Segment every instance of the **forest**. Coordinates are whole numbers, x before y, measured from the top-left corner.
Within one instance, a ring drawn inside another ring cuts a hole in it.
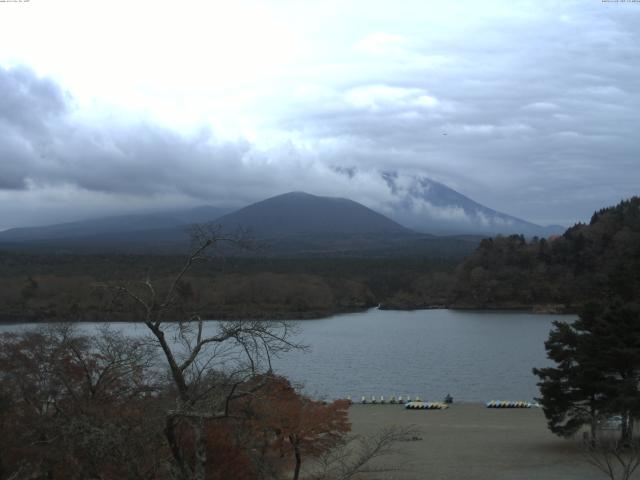
[[[444,298],[437,297],[435,289],[423,288],[452,270],[459,259],[418,257],[390,258],[293,258],[271,257],[262,258],[240,257],[212,258],[197,266],[182,280],[182,293],[190,297],[206,318],[312,318],[373,307],[395,297],[402,298],[403,292],[417,290],[433,292],[429,303],[444,303]],[[64,255],[13,253],[2,253],[0,257],[0,319],[7,321],[36,321],[43,320],[66,321],[136,320],[134,313],[112,310],[104,287],[113,282],[135,281],[151,278],[161,283],[169,282],[172,275],[184,260],[183,256],[127,255]]]
[[[466,257],[461,253],[441,257],[430,255],[404,255],[377,257],[289,257],[260,255],[213,257],[195,267],[182,281],[182,293],[194,302],[205,317],[223,319],[236,318],[313,318],[374,307],[407,309],[436,307],[518,309],[542,311],[573,312],[605,287],[610,278],[616,278],[620,289],[638,293],[640,281],[636,272],[640,271],[640,198],[634,197],[594,213],[589,224],[576,224],[560,236],[528,239],[521,235],[501,236],[483,239],[475,251]],[[136,320],[131,312],[116,311],[109,305],[105,287],[111,282],[136,281],[150,278],[162,284],[168,282],[185,257],[178,255],[91,254],[88,255],[4,252],[0,254],[0,319],[6,321]]]
[[[611,207],[602,209],[594,213],[589,224],[576,224],[560,236],[543,239],[534,238],[528,241],[520,235],[484,239],[475,252],[461,263],[455,270],[455,281],[449,294],[449,305],[454,307],[493,308],[519,308],[554,307],[560,311],[576,311],[589,300],[601,296],[612,289],[630,296],[640,293],[640,197],[634,197]]]

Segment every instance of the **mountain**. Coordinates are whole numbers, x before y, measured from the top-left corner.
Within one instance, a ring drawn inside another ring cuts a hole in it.
[[[565,227],[559,226],[544,227],[510,215],[491,209],[440,183],[425,177],[401,177],[395,172],[382,174],[384,179],[394,195],[395,200],[392,204],[389,216],[398,222],[414,230],[434,234],[482,234],[486,235],[503,234],[523,234],[527,236],[535,236],[546,237],[564,232]]]
[[[213,221],[229,212],[230,209],[210,206],[201,206],[189,209],[156,213],[113,216],[39,227],[14,228],[0,232],[0,242],[29,242],[80,239],[104,236],[109,237],[127,237],[145,235],[141,232],[149,232],[163,230],[183,229],[194,223],[201,223]]]
[[[481,239],[475,238],[439,237],[415,232],[357,202],[343,198],[317,196],[301,192],[291,192],[260,201],[216,220],[225,231],[232,232],[240,230],[247,231],[249,235],[264,241],[265,251],[268,255],[306,257],[357,257],[424,256],[442,258],[460,258],[472,251]]]
[[[382,173],[394,197],[385,210],[391,219],[349,199],[316,196],[301,192],[291,192],[267,199],[230,213],[231,209],[206,206],[177,211],[107,217],[40,227],[16,228],[0,232],[0,247],[15,249],[30,247],[52,249],[106,251],[112,248],[120,250],[169,250],[184,249],[188,244],[188,227],[195,223],[218,222],[228,231],[243,229],[262,239],[307,238],[306,244],[314,243],[317,251],[320,241],[331,243],[327,237],[342,237],[341,244],[348,237],[367,235],[373,239],[369,246],[386,236],[387,241],[393,236],[414,235],[418,232],[433,235],[486,235],[520,233],[529,236],[546,237],[563,232],[564,228],[559,226],[543,227],[486,207],[442,184],[425,177],[401,176],[394,172]]]
[[[180,211],[107,217],[39,227],[17,228],[0,232],[0,242],[39,242],[44,241],[58,243],[74,240],[109,242],[128,241],[142,242],[149,236],[157,242],[166,237],[173,240],[184,235],[190,224],[216,221],[228,231],[243,229],[260,238],[279,238],[304,235],[319,235],[390,234],[413,233],[408,229],[359,203],[343,198],[321,197],[299,192],[291,192],[258,202],[231,213],[226,209],[206,206]]]
[[[301,192],[290,192],[258,202],[219,218],[217,222],[226,230],[245,229],[254,235],[263,238],[279,238],[304,235],[339,235],[343,236],[360,235],[386,235],[409,234],[414,232],[386,217],[350,199],[317,196]]]
[[[406,256],[417,255],[441,258],[461,257],[471,252],[480,240],[476,237],[439,237],[415,232],[380,214],[354,201],[342,198],[322,197],[300,192],[291,192],[255,203],[234,212],[219,216],[217,210],[207,207],[169,214],[137,215],[104,218],[43,227],[23,228],[0,232],[0,250],[12,250],[75,253],[185,253],[190,247],[189,226],[193,223],[213,220],[225,231],[231,233],[241,231],[256,239],[261,248],[258,253],[279,256],[315,257]],[[238,252],[225,250],[230,255]],[[238,253],[252,255],[251,251]]]

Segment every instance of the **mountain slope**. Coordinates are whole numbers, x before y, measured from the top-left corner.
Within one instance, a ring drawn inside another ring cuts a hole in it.
[[[459,257],[471,252],[480,239],[472,237],[439,237],[415,232],[360,204],[348,199],[316,196],[300,192],[292,192],[261,201],[216,219],[218,211],[210,207],[206,207],[168,214],[134,215],[104,218],[50,226],[16,229],[0,232],[0,249],[7,250],[77,253],[184,253],[190,247],[189,226],[193,223],[215,220],[227,233],[240,230],[257,239],[263,248],[259,253],[278,256],[310,256],[345,257],[376,256],[380,257],[422,255],[441,258]],[[229,252],[246,254],[251,252]]]
[[[240,230],[257,239],[264,248],[261,252],[270,255],[317,256],[407,255],[415,252],[441,256],[459,255],[470,252],[476,243],[463,239],[440,239],[427,235],[416,233],[356,202],[340,198],[321,197],[299,192],[294,192],[263,200],[215,220],[227,233]],[[150,215],[137,215],[107,218],[43,227],[7,231],[0,234],[0,249],[13,250],[91,253],[125,252],[130,253],[175,253],[188,251],[189,245],[189,224],[201,218],[211,220],[210,209],[198,209],[178,216]]]
[[[376,235],[387,234],[408,234],[413,232],[390,219],[354,201],[342,198],[322,197],[300,192],[291,192],[260,201],[216,220],[227,230],[242,228],[259,237],[280,238],[295,235],[339,235],[343,236],[372,234]]]
[[[557,226],[544,227],[491,209],[440,183],[424,177],[399,178],[396,173],[384,173],[383,177],[392,191],[396,199],[392,206],[391,218],[415,230],[435,234],[510,234],[515,233],[530,236],[536,235],[546,237],[553,234],[561,234],[565,227]]]
[[[138,214],[107,217],[39,227],[16,228],[0,232],[0,242],[25,242],[79,239],[101,236],[109,237],[126,236],[140,232],[183,228],[195,223],[210,222],[229,212],[229,209],[207,206],[203,206],[185,210],[146,214]]]

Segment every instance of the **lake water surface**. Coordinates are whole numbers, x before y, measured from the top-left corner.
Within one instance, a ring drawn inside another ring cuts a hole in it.
[[[491,399],[530,400],[539,394],[531,368],[549,365],[543,348],[553,320],[573,321],[575,317],[567,316],[504,312],[440,310],[386,311],[374,309],[365,312],[339,315],[317,320],[306,320],[298,323],[300,333],[296,340],[311,347],[308,352],[292,352],[274,361],[275,370],[304,385],[305,392],[319,398],[342,398],[349,395],[358,400],[363,396],[419,395],[426,400],[440,400],[449,392],[456,401],[486,401]],[[143,324],[114,323],[114,328],[135,336],[147,334]],[[0,332],[35,328],[28,324],[0,325]],[[89,333],[100,324],[81,323],[78,328]]]

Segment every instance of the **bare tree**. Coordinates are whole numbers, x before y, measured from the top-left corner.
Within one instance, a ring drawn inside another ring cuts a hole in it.
[[[342,444],[316,459],[316,463],[307,480],[348,480],[360,478],[367,478],[371,475],[392,472],[396,472],[406,469],[406,465],[399,465],[388,463],[382,463],[381,458],[401,453],[397,447],[400,442],[420,440],[419,429],[411,427],[391,427],[380,430],[377,434],[370,436],[360,436],[356,435],[347,437]]]
[[[16,334],[0,335],[0,427],[3,434],[0,443],[0,478],[103,478],[106,471],[108,478],[152,479],[166,462],[167,448],[163,449],[162,412],[157,402],[147,401],[158,398],[159,391],[152,363],[155,352],[138,339],[128,337],[107,328],[102,328],[92,337],[81,335],[70,325],[57,325],[48,328]]]
[[[583,451],[587,462],[596,468],[611,480],[629,480],[640,465],[640,444],[638,441],[624,442],[618,438],[606,437],[601,437],[596,442],[589,441],[583,442]]]
[[[291,341],[292,327],[289,322],[261,321],[232,321],[205,323],[197,311],[190,311],[183,295],[185,277],[193,266],[210,258],[210,253],[225,244],[247,249],[250,243],[244,236],[224,234],[218,227],[196,226],[192,234],[193,247],[180,271],[163,291],[148,278],[141,282],[110,286],[119,296],[129,299],[140,313],[141,318],[159,346],[167,363],[176,396],[176,407],[167,412],[165,432],[174,463],[174,476],[183,479],[204,480],[208,461],[205,423],[231,417],[230,405],[234,400],[254,393],[263,386],[260,382],[248,382],[260,372],[271,372],[271,361],[273,357],[294,348],[303,348]],[[179,425],[188,425],[193,435],[193,456],[186,454],[180,443]]]

